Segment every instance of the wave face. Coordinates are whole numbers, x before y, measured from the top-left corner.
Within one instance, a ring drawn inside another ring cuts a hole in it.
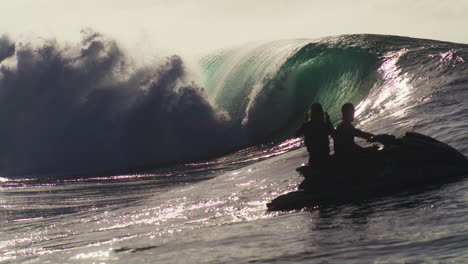
[[[247,45],[211,54],[201,60],[205,82],[200,85],[194,84],[189,77],[181,57],[173,55],[163,62],[139,67],[120,49],[117,43],[91,31],[84,31],[82,43],[72,46],[65,46],[53,41],[47,41],[41,45],[24,44],[0,37],[0,173],[10,175],[44,172],[71,173],[161,165],[166,163],[193,160],[221,154],[242,147],[291,137],[312,102],[320,101],[335,121],[340,118],[339,109],[344,102],[354,102],[357,106],[357,120],[361,126],[374,131],[393,132],[414,129],[450,141],[466,154],[467,143],[463,133],[468,115],[467,105],[462,102],[467,98],[467,75],[468,45],[392,36],[368,35],[352,35],[326,38],[318,40],[289,40]],[[455,131],[450,139],[443,136]]]
[[[302,121],[304,114],[312,102],[319,101],[336,122],[340,117],[340,106],[346,102],[351,102],[357,105],[357,122],[371,130],[389,129],[388,133],[393,133],[408,129],[414,129],[431,134],[436,133],[428,128],[435,117],[447,114],[445,118],[457,120],[468,120],[467,107],[462,98],[467,98],[468,72],[466,64],[468,57],[468,45],[396,36],[370,35],[348,35],[314,40],[289,40],[260,45],[254,48],[250,47],[221,52],[206,58],[203,62],[207,77],[206,88],[213,103],[242,122],[249,142],[253,143],[264,140],[289,137]],[[451,96],[459,97],[456,102],[452,102],[454,109],[443,109],[444,102]],[[463,122],[452,122],[451,126],[463,131]],[[459,144],[463,135],[459,135],[458,144],[462,150],[466,150],[466,142]],[[427,115],[423,109],[426,105],[431,113],[438,111],[434,116]],[[437,105],[443,108],[432,109]]]

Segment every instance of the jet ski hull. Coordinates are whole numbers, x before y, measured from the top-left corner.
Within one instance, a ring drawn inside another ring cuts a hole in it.
[[[376,152],[371,159],[367,158],[354,160],[352,164],[343,164],[336,160],[332,160],[330,164],[319,169],[305,166],[296,169],[305,179],[299,186],[297,191],[280,196],[267,205],[269,210],[290,210],[319,205],[323,203],[361,199],[400,192],[412,188],[417,188],[433,184],[444,183],[468,175],[468,161],[464,155],[448,145],[425,135],[409,132],[403,137],[385,142],[382,150]]]

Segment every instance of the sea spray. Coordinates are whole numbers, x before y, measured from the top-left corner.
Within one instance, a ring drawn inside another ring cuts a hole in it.
[[[41,172],[62,172],[71,173],[146,166],[191,160],[222,153],[238,144],[227,115],[214,110],[208,102],[203,89],[186,78],[186,71],[182,58],[174,55],[155,65],[138,66],[133,64],[117,43],[96,32],[87,30],[83,32],[82,42],[74,46],[63,46],[53,40],[48,40],[39,45],[30,43],[16,43],[5,37],[1,38],[0,84],[0,172],[7,174],[27,174]]]

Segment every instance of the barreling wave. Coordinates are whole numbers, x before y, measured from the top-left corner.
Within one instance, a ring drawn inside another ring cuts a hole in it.
[[[363,124],[390,115],[401,113],[412,107],[420,106],[422,101],[427,100],[436,93],[454,84],[466,87],[468,45],[405,37],[363,34],[332,37],[316,40],[288,40],[224,51],[206,58],[202,62],[207,75],[206,87],[211,100],[220,109],[227,111],[236,120],[243,123],[248,142],[253,144],[266,139],[280,139],[291,136],[302,120],[304,114],[312,102],[317,101],[321,103],[335,121],[339,119],[341,105],[346,102],[351,102],[357,105],[358,120]],[[466,115],[463,109],[459,109],[461,116]]]
[[[204,74],[204,83],[196,85],[189,77],[181,57],[173,56],[152,65],[138,66],[120,49],[116,42],[92,31],[84,31],[82,43],[74,46],[65,46],[51,40],[39,45],[15,42],[6,37],[0,37],[0,174],[7,175],[29,174],[39,172],[90,172],[99,170],[144,167],[199,159],[222,154],[241,147],[291,137],[296,127],[302,122],[304,114],[313,101],[321,102],[335,121],[339,118],[339,107],[346,102],[358,104],[357,113],[362,125],[379,124],[384,116],[403,126],[402,117],[408,117],[412,126],[421,124],[416,117],[420,110],[412,118],[410,110],[433,102],[441,91],[463,89],[458,95],[466,91],[468,71],[466,66],[468,45],[392,36],[366,35],[352,35],[326,38],[318,40],[289,40],[247,45],[223,51],[204,57],[201,63]],[[458,103],[455,112],[464,120],[468,120],[466,107]]]

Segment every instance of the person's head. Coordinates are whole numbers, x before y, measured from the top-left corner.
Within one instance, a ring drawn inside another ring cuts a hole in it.
[[[311,105],[310,112],[310,119],[313,120],[323,120],[324,114],[323,108],[322,107],[320,103],[314,103]]]
[[[342,118],[343,120],[351,122],[354,121],[355,108],[353,104],[351,103],[344,103],[341,109],[342,113]]]

